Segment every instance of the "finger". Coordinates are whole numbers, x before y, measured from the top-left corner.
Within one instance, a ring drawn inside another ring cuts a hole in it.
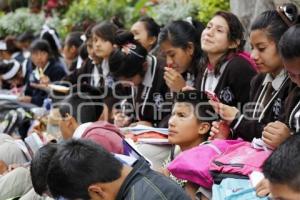
[[[262,135],[262,139],[264,143],[270,146],[273,146],[273,140],[265,137],[263,136]]]
[[[273,126],[269,126],[264,128],[264,132],[266,132],[273,135],[277,135],[278,133],[278,128],[274,128]]]
[[[212,127],[211,129],[211,133],[212,132],[216,134],[219,134],[220,133],[219,129],[218,129],[214,127]]]

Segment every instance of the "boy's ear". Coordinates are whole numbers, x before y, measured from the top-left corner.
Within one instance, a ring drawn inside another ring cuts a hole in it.
[[[68,128],[69,127],[73,127],[72,126],[74,123],[74,119],[76,121],[73,116],[71,116],[68,112],[66,115],[66,119],[65,119],[67,123]]]
[[[91,199],[104,199],[105,195],[105,193],[102,188],[101,185],[102,184],[93,184],[89,186],[88,189],[89,197],[90,195]]]
[[[198,132],[200,135],[204,135],[208,133],[210,131],[211,125],[210,123],[206,122],[201,122],[198,127]]]

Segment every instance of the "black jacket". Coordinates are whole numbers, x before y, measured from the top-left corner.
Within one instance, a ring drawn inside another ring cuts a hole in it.
[[[231,106],[239,107],[243,107],[243,105],[249,101],[250,81],[254,77],[256,73],[250,63],[245,59],[239,56],[235,56],[229,60],[222,74],[214,91],[222,103]],[[204,91],[205,89],[202,83],[206,84],[206,77],[205,72],[199,72],[196,81],[196,86],[197,90]]]
[[[140,159],[133,165],[133,169],[123,183],[117,196],[116,200],[188,200],[190,199],[181,187],[167,177],[160,174],[150,169],[150,168],[146,161],[142,159]]]
[[[63,68],[63,66],[61,62],[55,59],[51,59],[50,61],[49,59],[49,65],[44,72],[44,73],[50,80],[50,82],[60,81],[66,74],[66,73]],[[48,93],[42,90],[38,89],[36,89],[30,86],[30,82],[34,83],[38,83],[38,79],[37,81],[32,72],[30,79],[30,81],[26,88],[25,93],[26,96],[31,96],[32,98],[31,103],[36,105],[38,106],[42,106],[43,102],[43,101],[48,95]]]
[[[244,109],[244,111],[250,111],[248,112],[243,112],[243,116],[242,116],[233,121],[231,125],[233,132],[234,136],[240,137],[248,141],[252,141],[253,138],[261,138],[264,126],[271,122],[278,120],[280,115],[283,111],[284,103],[286,99],[290,92],[294,89],[296,85],[292,83],[292,81],[286,75],[286,80],[282,84],[278,91],[272,96],[271,103],[266,105],[264,113],[261,117],[256,119],[252,118],[254,110],[255,104],[258,100],[263,88],[262,84],[267,74],[259,74],[255,76],[251,82],[250,98],[250,102],[254,103]],[[240,120],[239,124],[236,123]]]

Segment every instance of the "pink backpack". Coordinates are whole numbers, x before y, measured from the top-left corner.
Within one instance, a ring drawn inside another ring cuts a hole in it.
[[[236,175],[244,176],[248,176],[254,171],[261,171],[261,167],[266,159],[267,159],[272,152],[268,150],[258,149],[253,148],[250,142],[242,142],[230,146],[224,153],[215,157],[210,166],[209,170],[214,174],[214,178],[217,183],[221,176],[223,178],[232,177],[236,177]]]
[[[211,141],[202,144],[194,148],[185,151],[179,154],[167,167],[171,174],[178,178],[192,182],[206,188],[211,189],[213,182],[212,176],[210,175],[209,170],[210,162],[217,156],[221,154],[230,146],[244,141],[240,139],[236,140],[216,140],[218,139]]]

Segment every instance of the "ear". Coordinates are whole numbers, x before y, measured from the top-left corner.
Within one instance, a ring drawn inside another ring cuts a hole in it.
[[[152,36],[152,37],[149,38],[149,42],[151,45],[155,44],[155,43],[157,40],[157,38]]]
[[[195,49],[195,47],[193,43],[192,42],[188,42],[188,46],[187,46],[186,50],[189,56],[190,55],[192,57],[194,53]]]
[[[89,186],[88,189],[89,197],[90,195],[91,199],[104,199],[105,195],[105,193],[102,188],[101,185],[102,184],[93,184]]]
[[[72,128],[75,121],[76,123],[76,121],[73,116],[71,116],[68,112],[66,115],[65,122],[66,120],[66,125],[71,128],[71,126]]]
[[[206,122],[201,122],[198,127],[198,132],[200,135],[204,135],[208,133],[211,127],[210,123]]]
[[[239,40],[232,41],[229,46],[229,49],[233,49],[237,48],[240,44],[241,41],[238,39]]]

